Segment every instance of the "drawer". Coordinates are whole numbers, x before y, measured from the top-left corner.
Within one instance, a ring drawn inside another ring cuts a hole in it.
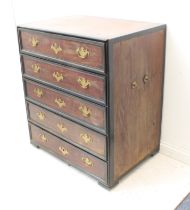
[[[87,153],[68,143],[49,133],[44,130],[40,129],[40,128],[33,125],[30,125],[31,138],[31,142],[36,145],[38,145],[59,157],[70,164],[79,168],[101,180],[105,182],[106,182],[107,178],[107,163]]]
[[[62,112],[62,113],[80,120],[85,123],[87,123],[97,127],[105,130],[105,107],[100,106],[86,101],[78,98],[53,89],[30,81],[26,81],[25,85],[26,91],[26,96],[44,105],[46,105],[55,110]]]
[[[61,36],[62,35],[51,34],[43,32],[39,32],[31,30],[20,30],[20,44],[21,50],[37,54],[43,56],[48,57],[62,61],[63,61],[93,68],[104,71],[104,44],[100,42],[91,41],[87,40]]]
[[[60,116],[53,113],[33,104],[29,103],[28,103],[27,107],[28,105],[29,120],[31,120],[46,128],[47,129],[52,131],[61,137],[62,137],[73,144],[73,143],[80,147],[86,149],[93,154],[105,160],[106,160],[106,136],[100,134],[84,127],[77,124]]]
[[[23,70],[24,75],[28,75],[40,80],[51,83],[62,88],[73,91],[77,93],[82,94],[86,96],[91,97],[97,100],[104,101],[105,101],[105,81],[104,77],[98,76],[94,74],[87,73],[71,68],[64,66],[57,65],[40,59],[33,58],[29,56],[22,56]]]

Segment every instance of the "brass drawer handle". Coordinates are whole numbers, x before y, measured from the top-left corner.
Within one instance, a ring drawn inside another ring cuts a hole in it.
[[[63,124],[59,123],[57,125],[58,128],[61,132],[62,133],[66,132],[67,130],[66,126],[65,128]]]
[[[63,50],[61,49],[63,48],[59,47],[61,46],[56,43],[53,43],[51,46],[51,48],[54,52],[56,55]]]
[[[37,38],[33,37],[29,40],[31,43],[32,47],[37,47],[39,43],[39,40]]]
[[[44,143],[48,141],[47,136],[46,138],[45,134],[40,134],[40,140]]]
[[[40,71],[40,66],[37,64],[32,64],[32,66],[31,66],[33,70],[34,73],[39,73]]]
[[[90,117],[91,113],[90,109],[88,107],[84,106],[80,106],[79,109],[84,117]]]
[[[92,139],[91,136],[85,133],[86,134],[80,134],[80,138],[87,144],[92,143]]]
[[[83,59],[87,58],[90,54],[87,48],[86,50],[84,47],[78,47],[76,50],[76,52],[78,56],[79,57]]]
[[[35,88],[34,90],[34,94],[35,93],[37,97],[41,98],[43,95],[43,90],[39,88]]]
[[[54,71],[53,76],[56,80],[58,82],[62,81],[64,77],[63,77],[62,73],[56,72],[55,73]]]
[[[133,81],[131,84],[131,88],[133,89],[137,88],[138,85],[136,81]]]
[[[83,89],[86,89],[91,86],[91,85],[90,81],[82,77],[79,77],[77,81]]]
[[[40,112],[36,113],[36,114],[39,120],[43,121],[45,118],[45,114],[43,112]]]
[[[149,79],[148,75],[144,75],[143,82],[146,83],[150,80]]]
[[[65,100],[60,99],[62,98],[57,98],[53,101],[58,105],[59,108],[65,107],[66,105],[64,101]]]
[[[93,166],[93,162],[88,158],[86,157],[82,157],[82,160],[85,165],[91,167]]]
[[[69,154],[68,150],[63,147],[64,146],[59,146],[59,151],[63,154],[61,155],[65,155],[64,156]]]

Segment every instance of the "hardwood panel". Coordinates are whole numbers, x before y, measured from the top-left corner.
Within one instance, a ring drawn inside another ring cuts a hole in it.
[[[27,81],[26,84],[26,93],[27,97],[32,98],[32,99],[48,106],[54,109],[64,113],[73,117],[75,117],[83,121],[91,124],[99,128],[105,129],[105,108],[86,101],[73,96],[56,91],[54,89],[43,86],[36,83],[31,82]]]
[[[80,168],[90,174],[93,175],[98,178],[105,182],[106,182],[107,178],[107,166],[106,162],[103,161],[83,151],[68,143],[49,133],[33,125],[30,125],[31,135],[31,143],[41,146],[65,161],[72,165]]]
[[[24,74],[28,75],[46,82],[48,82],[60,87],[85,95],[89,97],[92,97],[98,100],[105,101],[105,84],[104,77],[97,76],[97,75],[79,71],[76,69],[70,68],[65,66],[57,65],[56,64],[45,61],[27,56],[22,56],[23,68]]]
[[[60,116],[53,113],[33,104],[29,103],[28,102],[28,107],[29,119],[34,121],[50,130],[67,139],[72,143],[74,142],[74,143],[95,153],[97,156],[106,160],[106,138],[105,136],[86,128],[75,123]]]
[[[34,31],[25,31],[21,30],[20,34],[22,50],[30,52],[39,54],[53,58],[78,64],[91,67],[96,68],[103,71],[104,67],[104,46],[100,46],[93,44],[92,40],[92,44],[86,43],[85,42],[80,40],[78,41],[67,40],[67,39],[59,36],[46,33],[42,33]],[[76,50],[80,48],[80,51]]]
[[[112,119],[114,131],[114,179],[116,180],[142,160],[149,154],[153,153],[159,149],[162,100],[163,71],[165,39],[165,33],[163,29],[162,31],[147,34],[142,36],[138,36],[131,39],[118,42],[113,45],[113,75],[114,81],[120,81],[113,84],[113,98],[114,102],[113,109],[114,122]]]

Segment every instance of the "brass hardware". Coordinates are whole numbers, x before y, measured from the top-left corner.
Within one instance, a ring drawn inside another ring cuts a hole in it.
[[[137,88],[137,82],[135,81],[134,80],[131,84],[132,89],[133,89]]]
[[[40,66],[37,64],[32,64],[32,68],[34,73],[39,73],[40,71]]]
[[[80,134],[80,138],[87,144],[92,143],[92,139],[91,136],[85,133],[86,134]]]
[[[84,106],[80,106],[79,109],[84,117],[90,117],[91,113],[90,109],[88,107]]]
[[[45,134],[40,134],[40,140],[45,143],[46,142],[48,141],[47,136],[46,138]]]
[[[65,128],[64,125],[60,123],[60,125],[58,122],[57,126],[61,132],[62,133],[66,132],[67,130],[66,126]]]
[[[53,43],[51,46],[51,48],[54,52],[56,55],[63,50],[61,49],[63,48],[59,47],[61,46],[56,43]]]
[[[78,56],[79,57],[83,59],[88,57],[90,54],[87,48],[86,50],[84,47],[78,47],[76,50],[76,52]]]
[[[39,119],[39,120],[43,121],[45,118],[45,114],[43,112],[39,112],[36,114]]]
[[[34,90],[34,94],[35,93],[37,97],[41,98],[43,95],[43,90],[39,88],[35,88]]]
[[[148,75],[145,75],[143,79],[143,82],[146,83],[150,80],[149,79]]]
[[[77,81],[83,89],[87,89],[90,85],[91,87],[91,85],[90,81],[82,77],[79,77]]]
[[[83,161],[85,165],[92,167],[93,166],[93,162],[88,158],[86,157],[82,157],[82,161]]]
[[[64,146],[59,146],[59,152],[60,150],[63,156],[64,154],[64,156],[69,154],[68,150],[63,147]]]
[[[32,47],[37,47],[38,43],[39,45],[39,40],[36,39],[38,38],[32,37],[30,40],[30,41],[32,45]]]
[[[57,82],[61,82],[59,81],[63,80],[64,77],[63,77],[62,73],[56,72],[55,73],[54,71],[53,76],[56,80]]]
[[[65,102],[63,102],[65,101],[60,98],[57,98],[53,101],[60,107],[58,108],[63,108],[61,107],[66,106]]]

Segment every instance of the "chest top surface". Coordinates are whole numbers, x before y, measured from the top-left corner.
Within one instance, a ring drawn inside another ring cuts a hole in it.
[[[160,26],[163,24],[138,21],[126,20],[106,18],[101,17],[83,16],[71,16],[69,17],[59,18],[41,21],[20,25],[20,27],[30,28],[40,30],[47,31],[69,35],[95,39],[104,41],[115,38],[145,30]]]

